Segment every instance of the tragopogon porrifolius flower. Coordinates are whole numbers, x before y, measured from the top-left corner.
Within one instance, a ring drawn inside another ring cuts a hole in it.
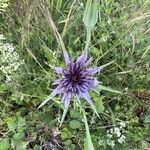
[[[88,59],[88,55],[85,51],[76,61],[71,60],[68,54],[65,50],[64,55],[66,65],[67,66],[63,68],[59,67],[54,67],[55,72],[61,75],[61,78],[57,80],[52,84],[54,85],[58,85],[56,88],[50,95],[39,107],[42,107],[46,103],[53,97],[58,94],[62,93],[63,95],[62,99],[64,102],[65,108],[68,108],[70,103],[73,98],[75,96],[80,103],[80,98],[84,98],[91,106],[93,104],[91,98],[89,94],[89,91],[93,89],[94,87],[100,83],[94,76],[97,73],[101,71],[102,67],[90,68],[89,67],[90,61],[91,63],[91,59],[92,58]]]

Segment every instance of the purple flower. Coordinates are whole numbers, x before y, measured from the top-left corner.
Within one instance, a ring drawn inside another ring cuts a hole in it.
[[[39,107],[43,106],[46,103],[53,97],[58,94],[62,93],[63,95],[62,99],[64,102],[65,108],[68,108],[71,101],[73,97],[76,97],[79,102],[80,102],[80,98],[84,98],[91,106],[93,104],[91,98],[89,94],[89,91],[93,89],[95,86],[99,84],[99,81],[94,77],[92,76],[94,75],[102,69],[102,67],[92,68],[88,68],[89,65],[91,61],[91,59],[88,59],[88,57],[87,53],[84,53],[75,61],[70,60],[68,53],[65,50],[64,55],[66,66],[65,68],[57,67],[54,68],[54,69],[56,73],[61,75],[61,78],[57,80],[52,84],[57,86],[53,92],[51,94]]]

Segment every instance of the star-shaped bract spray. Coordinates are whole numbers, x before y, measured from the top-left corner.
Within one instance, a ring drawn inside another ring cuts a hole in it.
[[[66,108],[69,106],[70,102],[74,96],[76,97],[79,102],[80,102],[80,98],[82,98],[86,99],[89,104],[92,105],[92,101],[90,95],[89,96],[89,91],[91,90],[99,83],[95,77],[92,76],[94,75],[101,70],[101,67],[93,68],[88,68],[89,62],[90,64],[91,59],[88,60],[88,57],[86,53],[83,53],[76,61],[72,61],[68,59],[66,61],[66,67],[64,68],[56,67],[54,68],[56,72],[57,73],[62,75],[62,78],[59,79],[54,82],[53,85],[58,85],[56,89],[53,91],[54,95],[61,93],[63,93],[63,95],[62,99]]]
[[[102,68],[103,67],[89,68],[89,65],[91,61],[91,59],[88,59],[88,57],[87,52],[85,52],[75,61],[70,60],[69,56],[67,52],[68,51],[63,51],[66,67],[64,68],[58,67],[54,67],[54,69],[56,73],[61,75],[62,77],[54,82],[53,85],[57,85],[57,86],[51,94],[43,101],[39,107],[39,108],[46,104],[51,98],[58,94],[62,93],[63,95],[62,99],[64,102],[65,108],[68,108],[70,103],[74,96],[75,96],[80,104],[80,98],[84,98],[92,107],[93,105],[91,98],[89,94],[89,91],[93,89],[94,87],[100,83],[94,76],[97,72],[98,74]]]

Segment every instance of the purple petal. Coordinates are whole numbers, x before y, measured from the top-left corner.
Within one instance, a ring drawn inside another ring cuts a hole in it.
[[[55,88],[53,92],[52,92],[54,96],[64,91],[64,88],[62,86],[58,86],[57,88],[56,86],[56,90]]]
[[[94,104],[93,103],[89,94],[86,90],[85,92],[83,92],[81,93],[83,98],[85,98],[90,105]]]
[[[87,54],[83,53],[77,60],[76,63],[85,63],[87,60]]]
[[[63,72],[63,68],[59,67],[54,67],[54,71],[59,74],[62,74]]]
[[[63,53],[66,65],[67,64],[71,63],[70,62],[70,59],[67,51],[65,50],[64,49]]]
[[[52,85],[55,85],[60,84],[60,83],[62,80],[63,79],[59,79],[55,81]]]
[[[81,102],[80,101],[80,97],[77,93],[76,96],[77,100],[80,104]]]
[[[74,71],[75,63],[72,61],[69,66],[69,70],[72,74]]]
[[[68,108],[72,97],[72,94],[69,92],[65,94],[64,101],[65,108]]]
[[[88,86],[88,90],[90,90],[97,86],[99,83],[102,83],[100,82],[96,79],[94,78],[92,82],[90,83],[88,83],[87,88]]]
[[[77,88],[79,95],[81,91],[81,90],[80,86],[77,84],[76,86],[76,90]]]
[[[66,92],[64,92],[62,99],[62,101],[64,101],[68,93]]]
[[[46,103],[56,95],[62,92],[63,91],[63,87],[62,89],[59,85],[54,91],[53,89],[53,92],[42,102],[38,108],[38,109],[45,105]]]
[[[93,60],[92,56],[84,65],[84,66],[88,66],[91,62]]]
[[[101,71],[102,67],[99,67],[95,68],[91,68],[86,70],[88,74],[88,75],[92,75],[96,74],[96,73]]]
[[[94,79],[93,83],[94,81],[93,86],[94,87],[96,86],[100,83],[102,82],[100,82],[96,79]]]
[[[87,91],[87,89],[88,87],[83,84],[83,85],[80,86],[81,91]]]

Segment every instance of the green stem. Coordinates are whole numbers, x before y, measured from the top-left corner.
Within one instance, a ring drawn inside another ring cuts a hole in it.
[[[81,111],[82,111],[85,124],[86,134],[86,142],[85,147],[86,145],[85,150],[94,150],[94,148],[91,138],[88,124],[86,114],[81,105],[80,104]]]
[[[84,50],[85,53],[89,52],[88,51],[89,46],[91,42],[91,29],[89,27],[86,32],[86,44]]]

